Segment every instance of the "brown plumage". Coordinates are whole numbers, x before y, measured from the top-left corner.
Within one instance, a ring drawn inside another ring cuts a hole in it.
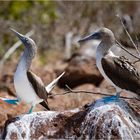
[[[124,57],[118,57],[120,58],[115,57],[111,57],[107,55],[104,57],[103,57],[101,61],[103,69],[105,73],[110,79],[113,83],[122,89],[124,89],[130,91],[139,95],[140,95],[140,73],[138,71],[130,61],[123,56]]]
[[[48,94],[45,88],[45,86],[41,79],[36,75],[32,72],[31,71],[27,71],[27,76],[29,81],[31,85],[35,91],[36,94],[42,99],[47,100]],[[47,101],[42,101],[44,102],[39,103],[47,109],[50,110],[47,104]]]

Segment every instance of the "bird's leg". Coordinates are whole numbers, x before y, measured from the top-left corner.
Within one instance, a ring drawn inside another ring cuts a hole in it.
[[[120,94],[122,92],[117,92],[116,95],[116,96],[119,100]]]
[[[120,96],[121,92],[122,91],[117,91],[116,94],[116,101],[119,101]]]
[[[28,114],[31,114],[33,110],[33,109],[35,106],[36,105],[32,105],[28,112]]]

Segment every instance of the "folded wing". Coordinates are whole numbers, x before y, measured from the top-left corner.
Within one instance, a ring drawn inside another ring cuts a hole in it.
[[[103,69],[105,73],[110,79],[113,83],[122,89],[124,89],[130,91],[139,95],[140,97],[140,74],[139,72],[129,60],[124,57],[118,57],[120,58],[115,57],[111,57],[107,55],[106,55],[101,61]]]

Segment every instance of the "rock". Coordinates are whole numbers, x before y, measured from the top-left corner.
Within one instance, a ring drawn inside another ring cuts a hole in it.
[[[48,103],[51,110],[56,111],[56,110],[59,111],[70,110],[76,108],[80,106],[84,106],[86,104],[90,102],[94,102],[92,101],[100,98],[102,98],[97,96],[99,95],[93,94],[95,95],[91,94],[83,93],[77,92],[79,93],[69,93],[62,96],[53,96],[53,98],[48,99]],[[81,85],[73,89],[77,91],[81,90],[92,91],[96,90],[95,89],[95,86],[92,84],[83,84],[85,85]],[[55,87],[52,93],[52,94],[56,94],[60,93],[59,94],[67,92],[67,90],[65,90],[61,88],[61,89],[57,87]]]
[[[102,92],[107,93],[110,95],[116,95],[116,90],[110,83],[105,80],[103,80],[99,87]],[[136,97],[137,98],[136,94],[133,93],[129,94],[128,92],[124,91],[122,91],[120,96],[129,98],[133,98]]]
[[[15,93],[13,82],[13,74],[12,73],[8,73],[6,74],[2,74],[0,77],[0,91],[7,91],[9,95],[15,96],[15,95],[14,91]]]
[[[59,80],[58,85],[61,87],[65,87],[65,85],[67,85],[72,88],[83,84],[90,83],[91,83],[97,86],[100,84],[103,79],[103,78],[99,72],[96,66],[96,63],[94,58],[84,56],[78,55],[80,56],[75,56],[74,58],[70,60],[69,64],[64,71],[66,72],[64,76]]]
[[[82,93],[81,92],[73,94],[73,98],[75,95],[77,100],[76,102],[78,105],[78,103],[80,104],[76,107],[80,106],[83,106],[88,103],[92,102],[100,98],[102,98],[102,96],[98,94],[89,94],[85,92],[86,93]],[[96,87],[92,84],[85,84],[81,85],[73,89],[73,90],[78,91],[88,91],[93,92],[94,91],[95,92],[96,91]]]
[[[27,113],[30,107],[30,105],[27,105],[23,103],[22,102],[17,105],[15,105],[9,104],[1,100],[0,101],[0,133],[4,124],[7,119],[10,119],[18,115],[18,114],[22,114]],[[0,97],[3,97],[11,99],[16,98],[13,96],[9,95],[5,92],[0,92]],[[44,110],[44,109],[41,105],[37,105],[34,110],[35,111]]]
[[[104,79],[99,86],[99,88],[103,91],[113,95],[115,94],[116,90],[111,84]]]
[[[59,112],[55,111],[46,111],[36,112],[29,114],[22,115],[12,119],[9,119],[5,124],[4,131],[3,129],[2,139],[50,139],[48,138],[57,139],[94,139],[140,139],[140,115],[135,109],[134,111],[133,107],[130,102],[130,104],[123,100],[114,101],[114,97],[111,98],[105,97],[85,106],[81,108],[68,111]],[[135,105],[139,105],[137,101],[135,101]]]

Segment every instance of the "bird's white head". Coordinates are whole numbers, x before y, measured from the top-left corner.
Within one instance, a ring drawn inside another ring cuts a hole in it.
[[[101,42],[98,46],[96,52],[97,57],[101,58],[109,52],[110,52],[110,48],[115,44],[115,38],[113,32],[107,28],[101,28],[99,29],[92,34],[83,38],[84,39],[80,39],[79,42],[83,42],[94,39],[100,39],[101,41]]]
[[[16,36],[20,39],[25,46],[26,47],[35,47],[36,49],[36,44],[35,43],[31,38],[27,37],[24,35],[23,35],[15,30],[16,29],[11,28],[10,27],[11,31],[13,31]]]
[[[37,51],[37,47],[35,43],[31,38],[27,37],[24,35],[23,35],[12,28],[11,27],[11,31],[13,31],[16,36],[20,39],[23,44],[24,44],[25,48],[26,52],[25,50],[26,54],[27,54],[31,57],[29,58],[33,58],[35,55]]]
[[[110,41],[111,41],[115,42],[115,38],[113,32],[107,28],[101,28],[99,29],[90,35],[83,38],[79,40],[79,42],[83,42],[94,39],[99,39],[103,41],[107,41],[105,42]]]

